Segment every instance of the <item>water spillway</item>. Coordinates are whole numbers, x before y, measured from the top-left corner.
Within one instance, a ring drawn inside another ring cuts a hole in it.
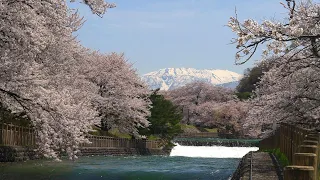
[[[251,151],[256,151],[260,148],[256,147],[235,147],[215,146],[185,146],[177,144],[176,145],[172,150],[170,154],[170,156],[179,156],[190,157],[211,158],[241,158],[246,154]]]
[[[259,143],[261,139],[230,139],[210,138],[176,138],[175,137],[174,142],[180,144],[178,145],[193,146],[218,146],[237,147],[255,147],[259,146]]]

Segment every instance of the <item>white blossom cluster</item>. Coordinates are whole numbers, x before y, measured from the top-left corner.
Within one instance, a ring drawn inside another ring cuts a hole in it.
[[[237,63],[240,64],[244,63],[249,60],[256,51],[257,47],[265,43],[267,48],[263,52],[264,58],[273,55],[279,55],[288,53],[293,49],[304,47],[315,54],[318,58],[319,54],[311,49],[313,48],[318,49],[318,45],[314,42],[320,37],[319,18],[320,20],[320,5],[309,1],[302,1],[293,7],[289,6],[284,7],[288,9],[290,17],[283,22],[277,22],[273,20],[265,20],[260,23],[252,19],[248,19],[241,23],[237,17],[231,17],[227,25],[237,34],[237,38],[234,38],[233,41],[237,46],[238,51],[235,56]]]
[[[103,0],[81,0],[81,2],[89,6],[93,13],[99,15],[97,16],[102,16],[106,12],[108,8],[113,8],[117,6],[113,3],[110,3],[106,2]],[[70,0],[70,2],[74,2],[77,0]]]

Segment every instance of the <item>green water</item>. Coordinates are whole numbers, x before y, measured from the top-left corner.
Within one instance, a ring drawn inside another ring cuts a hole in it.
[[[0,164],[0,179],[3,180],[36,180],[41,179],[64,180],[93,180],[97,179],[116,180],[210,180],[227,180],[235,170],[240,160],[241,159],[217,158],[201,158],[181,157],[159,156],[142,156],[120,157],[96,156],[94,157],[82,157],[74,162],[65,160],[63,162],[37,161],[30,161],[19,163],[4,163]]]

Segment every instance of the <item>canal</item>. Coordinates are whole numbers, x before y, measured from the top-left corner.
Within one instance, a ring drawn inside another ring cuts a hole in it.
[[[170,156],[131,156],[127,157],[119,156],[101,156],[81,157],[75,161],[65,160],[61,162],[56,162],[41,160],[16,163],[4,163],[0,164],[0,179],[7,180],[41,179],[64,180],[92,180],[96,179],[119,180],[210,180],[228,180],[232,174],[236,169],[241,157],[248,152],[259,148],[253,147],[234,147],[212,146],[183,146],[177,145],[172,151]]]

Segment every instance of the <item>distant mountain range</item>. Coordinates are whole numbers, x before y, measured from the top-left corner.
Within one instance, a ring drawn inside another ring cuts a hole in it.
[[[166,69],[161,69],[157,71],[151,72],[143,75],[142,78],[148,85],[151,89],[155,89],[159,88],[162,90],[171,90],[175,88],[180,87],[188,83],[196,81],[203,81],[208,82],[214,85],[227,87],[230,88],[235,88],[238,84],[243,75],[227,70],[211,69],[198,70],[193,68],[164,68]]]

